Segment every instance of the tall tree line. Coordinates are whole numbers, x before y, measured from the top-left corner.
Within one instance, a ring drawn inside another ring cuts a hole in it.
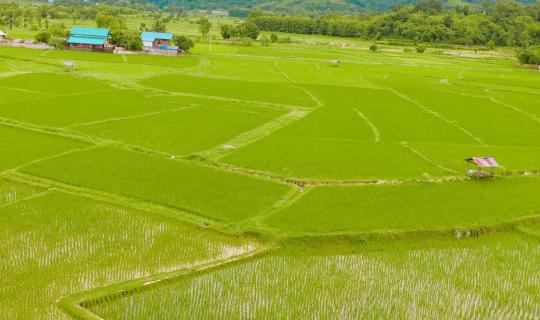
[[[329,14],[316,17],[277,15],[263,14],[259,12],[253,12],[249,17],[261,30],[305,34],[316,34],[346,37],[359,37],[367,39],[400,39],[417,42],[431,42],[450,43],[470,45],[498,45],[526,47],[530,45],[540,44],[540,0],[530,4],[524,4],[511,0],[499,0],[493,3],[485,3],[480,9],[474,10],[467,6],[461,6],[448,10],[444,10],[442,3],[436,0],[422,0],[416,5],[397,7],[390,12],[370,14],[366,13],[358,15],[343,15]]]

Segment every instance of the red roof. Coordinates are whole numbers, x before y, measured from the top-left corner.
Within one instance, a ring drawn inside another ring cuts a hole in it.
[[[474,157],[466,159],[467,162],[473,163],[477,165],[479,167],[499,167],[499,165],[496,160],[492,157],[490,156],[486,156],[488,157]]]

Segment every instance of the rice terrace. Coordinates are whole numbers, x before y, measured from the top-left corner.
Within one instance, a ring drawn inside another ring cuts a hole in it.
[[[48,28],[60,22],[66,25],[65,48],[12,41],[0,47],[0,319],[540,319],[540,69],[519,63],[511,45],[483,50],[481,45],[427,46],[421,50],[412,43],[314,34],[287,33],[263,29],[257,39],[221,39],[219,25],[244,23],[244,18],[210,16],[211,25],[201,37],[192,12],[184,18],[168,21],[167,29],[193,39],[193,48],[183,53],[163,36],[150,55],[107,51],[107,32],[87,50],[83,43],[95,21],[51,18]],[[5,32],[12,39],[33,37],[40,31],[20,24]],[[125,13],[127,27],[137,31],[141,20],[151,25],[150,13]],[[148,32],[145,36],[156,42],[160,34]]]

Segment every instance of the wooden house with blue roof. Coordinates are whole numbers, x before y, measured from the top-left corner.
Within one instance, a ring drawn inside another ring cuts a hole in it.
[[[155,49],[170,50],[177,50],[177,47],[171,45],[173,37],[173,33],[149,32],[141,32],[141,39],[143,43],[143,48],[147,50]]]
[[[91,28],[81,27],[73,27],[70,32],[67,42],[70,49],[90,51],[95,51],[93,50],[101,51],[107,47],[109,47],[108,41],[110,37],[110,30],[108,29]]]

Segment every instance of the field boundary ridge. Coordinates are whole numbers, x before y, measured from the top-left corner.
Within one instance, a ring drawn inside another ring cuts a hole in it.
[[[89,307],[108,301],[116,300],[125,296],[141,292],[185,278],[202,274],[260,257],[277,248],[276,245],[266,244],[245,253],[224,259],[211,262],[192,267],[184,268],[174,271],[165,273],[161,273],[145,277],[87,291],[80,292],[60,298],[57,305],[66,313],[73,318],[79,320],[102,320],[104,319],[90,311]]]

